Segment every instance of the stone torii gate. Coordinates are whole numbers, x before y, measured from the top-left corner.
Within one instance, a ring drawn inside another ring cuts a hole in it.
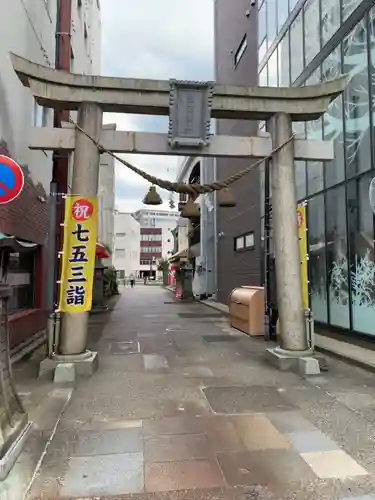
[[[24,86],[29,87],[38,104],[50,108],[78,111],[78,125],[107,150],[121,153],[254,158],[265,158],[276,148],[287,142],[293,134],[292,122],[315,120],[325,113],[331,101],[341,94],[347,83],[347,76],[319,85],[297,88],[251,87],[222,85],[214,83],[149,80],[78,75],[48,68],[11,54],[14,69]],[[272,186],[275,248],[277,265],[278,297],[281,332],[281,347],[267,350],[269,356],[277,366],[293,365],[306,373],[319,373],[319,365],[308,345],[302,299],[294,169],[295,159],[328,161],[334,158],[333,143],[295,138],[272,155]],[[33,128],[30,139],[30,149],[74,151],[72,193],[89,196],[97,196],[100,152],[95,143],[75,127],[69,126],[61,129],[45,128]],[[75,362],[78,370],[82,363],[94,363],[95,353],[87,352],[88,313],[64,314],[57,355],[49,363]],[[169,134],[126,132],[102,129],[102,112],[112,112],[170,116]],[[272,134],[255,137],[209,136],[210,118],[238,120],[267,120]]]

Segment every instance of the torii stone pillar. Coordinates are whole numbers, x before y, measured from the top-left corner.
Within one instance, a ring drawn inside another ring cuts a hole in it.
[[[99,179],[100,157],[100,153],[96,145],[85,135],[76,128],[76,145],[73,162],[72,193],[75,195],[81,195],[89,197],[93,197],[97,196]],[[60,339],[58,346],[58,355],[68,356],[85,355],[87,345],[88,323],[89,312],[81,312],[79,313],[66,313],[62,315]],[[102,129],[102,121],[103,113],[101,107],[94,103],[86,103],[81,104],[78,110],[78,125],[92,137],[98,140]]]
[[[176,102],[176,95],[171,92],[172,81],[147,80],[76,75],[48,68],[11,54],[13,65],[22,83],[30,89],[38,103],[43,106],[68,110],[79,110],[81,126],[101,143],[103,147],[114,152],[141,154],[259,158],[267,157],[275,147],[285,142],[292,135],[292,121],[314,121],[326,112],[331,102],[343,92],[348,82],[347,75],[319,85],[296,88],[245,87],[214,84],[197,85],[210,87],[209,100],[202,97],[195,81],[181,90],[185,95],[177,109],[171,107]],[[294,170],[294,159],[326,161],[334,158],[332,143],[295,139],[273,155],[272,169],[275,227],[275,237],[281,336],[281,347],[267,350],[268,357],[282,369],[294,368],[310,374],[319,372],[319,366],[308,347],[302,304],[302,287],[300,275]],[[203,138],[204,147],[187,146],[184,136],[180,142],[184,147],[174,147],[169,134],[148,134],[100,130],[101,112],[112,112],[170,116],[171,130],[190,130],[197,122],[203,130],[200,114],[204,102],[211,107],[207,118],[242,120],[268,120],[272,126],[271,138],[263,136],[248,138],[221,136]],[[94,144],[72,129],[44,129],[33,129],[29,146],[34,149],[76,151],[74,190],[87,195],[96,194],[99,163],[99,154]],[[64,318],[59,357],[80,361],[85,354],[87,335],[87,316],[77,314]],[[182,122],[176,128],[174,120]]]
[[[314,374],[320,371],[318,361],[312,357],[312,351],[308,345],[305,317],[302,300],[300,254],[298,230],[296,211],[297,202],[294,163],[295,159],[293,142],[289,142],[273,156],[271,176],[272,188],[273,222],[274,241],[276,261],[277,295],[278,307],[280,312],[281,346],[275,349],[268,349],[268,356],[281,367],[289,368],[297,362],[298,368],[304,373]],[[291,119],[289,115],[284,113],[277,113],[270,120],[269,124],[273,141],[273,147],[275,148],[286,142],[293,132]]]

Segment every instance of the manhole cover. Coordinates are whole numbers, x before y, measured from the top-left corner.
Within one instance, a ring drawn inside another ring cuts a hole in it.
[[[294,406],[278,392],[276,388],[265,386],[258,386],[240,387],[237,386],[233,387],[206,387],[203,391],[211,407],[215,413],[235,414],[242,413],[256,413],[285,411],[294,409]]]
[[[207,336],[203,336],[204,341],[208,342],[209,343],[228,342],[235,342],[241,339],[243,337],[238,336],[226,335],[205,335]]]
[[[135,341],[122,341],[120,342],[112,342],[110,345],[110,353],[116,355],[123,355],[138,354],[140,353],[140,349],[139,342]]]
[[[223,317],[219,314],[205,313],[178,313],[179,316],[183,318],[199,318],[197,319],[206,318],[219,318]]]

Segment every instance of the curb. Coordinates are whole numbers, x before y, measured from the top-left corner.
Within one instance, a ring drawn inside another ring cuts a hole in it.
[[[375,373],[375,366],[360,360],[347,356],[332,349],[328,349],[317,345],[315,340],[315,347],[316,351],[323,354],[347,363],[347,364],[361,368],[369,372]],[[224,316],[229,317],[229,311],[224,311],[215,306],[214,304],[203,301],[197,301],[202,304],[214,309],[220,313]]]

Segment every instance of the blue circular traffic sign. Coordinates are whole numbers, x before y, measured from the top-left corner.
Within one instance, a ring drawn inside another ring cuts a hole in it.
[[[15,161],[10,158],[6,156],[0,155],[0,204],[8,203],[12,201],[17,198],[22,191],[24,184],[24,175],[22,169]]]

